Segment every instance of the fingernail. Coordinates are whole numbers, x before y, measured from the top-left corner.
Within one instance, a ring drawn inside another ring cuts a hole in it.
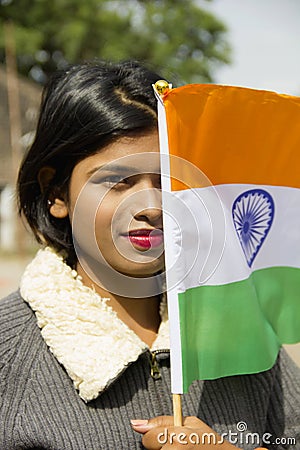
[[[138,419],[136,420],[130,420],[131,424],[136,427],[140,427],[144,426],[148,424],[148,420]]]

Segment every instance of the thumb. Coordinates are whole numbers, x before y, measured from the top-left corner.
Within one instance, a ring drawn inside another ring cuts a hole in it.
[[[149,419],[150,420],[138,419],[134,419],[130,421],[131,423],[132,428],[136,431],[143,434],[147,432],[151,429],[155,427],[164,427],[173,426],[174,424],[174,420],[173,416],[157,416],[157,417]]]

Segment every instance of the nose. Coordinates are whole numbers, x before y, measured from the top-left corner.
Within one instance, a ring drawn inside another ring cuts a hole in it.
[[[152,187],[145,188],[136,193],[136,200],[134,214],[134,218],[138,221],[145,221],[153,225],[158,226],[162,226],[162,207],[161,190],[151,186]]]

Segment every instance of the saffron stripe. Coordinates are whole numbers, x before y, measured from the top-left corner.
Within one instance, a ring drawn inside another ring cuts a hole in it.
[[[172,180],[172,190],[178,190],[214,184],[241,183],[274,185],[300,187],[299,167],[300,163],[300,136],[299,132],[300,112],[300,98],[265,91],[236,87],[213,85],[195,85],[184,86],[169,91],[164,100],[166,111],[170,154],[186,159],[200,169],[211,182],[207,184],[203,176],[199,181],[188,176],[187,185],[177,180],[186,180],[185,167],[171,160],[171,176],[176,178]]]

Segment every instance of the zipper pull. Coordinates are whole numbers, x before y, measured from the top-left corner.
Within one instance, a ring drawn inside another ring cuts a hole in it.
[[[161,378],[161,375],[158,366],[155,352],[151,352],[151,377],[155,380],[157,380]]]

